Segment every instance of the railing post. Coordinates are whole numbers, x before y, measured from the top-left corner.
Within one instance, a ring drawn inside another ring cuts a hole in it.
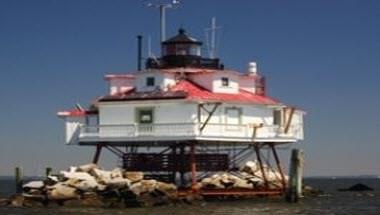
[[[134,128],[135,132],[134,133],[135,137],[138,137],[139,133],[138,128],[138,124],[136,123],[134,123]]]

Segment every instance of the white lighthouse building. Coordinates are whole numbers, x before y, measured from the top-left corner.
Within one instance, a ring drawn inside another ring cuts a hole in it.
[[[274,149],[277,145],[297,142],[304,139],[303,124],[303,111],[297,109],[267,95],[265,79],[255,62],[250,62],[246,71],[236,71],[224,68],[218,59],[203,58],[201,54],[202,43],[187,35],[184,29],[180,29],[177,35],[161,43],[162,56],[156,59],[150,58],[146,61],[145,69],[124,74],[106,74],[105,79],[109,85],[109,92],[99,98],[87,109],[77,107],[72,110],[59,112],[58,115],[66,121],[66,144],[96,146],[96,151],[93,162],[97,162],[102,148],[109,149],[122,159],[124,168],[156,173],[161,176],[165,172],[176,181],[176,174],[180,173],[183,179],[188,172],[193,183],[197,180],[200,172],[215,171],[223,171],[234,167],[237,155],[227,150],[249,148],[255,149],[257,158],[261,160],[259,150],[268,146]],[[156,147],[156,150],[146,151],[151,147]],[[215,150],[222,148],[221,152]]]

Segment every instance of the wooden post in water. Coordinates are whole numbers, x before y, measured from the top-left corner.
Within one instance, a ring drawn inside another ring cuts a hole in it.
[[[299,198],[302,197],[302,188],[303,168],[304,154],[302,150],[298,149],[293,149],[292,151],[290,163],[289,174],[289,183],[288,189],[286,195],[286,200],[289,202],[298,202]]]
[[[49,176],[52,171],[52,168],[50,167],[46,167],[45,172],[46,177]]]
[[[22,192],[22,188],[23,180],[22,171],[20,167],[16,167],[15,170],[15,179],[16,189],[16,193],[20,193]]]

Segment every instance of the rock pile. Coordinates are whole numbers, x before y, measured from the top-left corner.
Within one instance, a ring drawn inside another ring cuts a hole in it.
[[[96,207],[115,207],[138,206],[151,206],[165,204],[180,201],[189,202],[186,200],[198,197],[195,193],[191,193],[187,196],[179,198],[176,185],[155,180],[149,179],[145,179],[143,172],[131,172],[118,168],[108,171],[104,170],[95,164],[87,164],[76,167],[71,167],[66,171],[62,171],[57,175],[49,175],[44,181],[32,181],[23,185],[23,193],[15,195],[7,199],[0,199],[0,206],[31,207],[42,207],[60,205],[75,207],[81,207],[85,206]],[[228,189],[232,188],[255,189],[265,188],[263,175],[257,161],[248,161],[239,171],[231,172],[223,172],[202,179],[197,185],[197,189]],[[282,182],[280,173],[271,169],[267,166],[264,166],[264,170],[270,189],[282,188]],[[289,179],[285,176],[286,181]]]
[[[263,175],[259,165],[257,161],[248,161],[239,171],[235,172],[227,172],[215,174],[210,177],[204,178],[200,183],[199,187],[206,188],[226,189],[231,188],[259,189],[265,187]],[[272,169],[265,165],[263,167],[266,178],[268,182],[269,188],[282,188],[282,183],[281,176],[279,172]],[[285,180],[288,181],[288,176],[285,175]]]
[[[128,172],[118,168],[109,171],[103,170],[95,164],[88,164],[77,167],[72,167],[67,171],[62,171],[56,176],[50,175],[43,181],[32,181],[23,185],[23,194],[13,196],[8,203],[13,206],[31,206],[29,207],[55,205],[78,206],[107,207],[124,206],[133,204],[134,205],[148,206],[166,203],[177,199],[177,188],[174,184],[170,184],[153,180],[145,180],[142,172]]]

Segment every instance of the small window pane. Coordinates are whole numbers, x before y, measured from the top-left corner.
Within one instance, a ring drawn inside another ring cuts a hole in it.
[[[281,121],[282,115],[282,114],[281,110],[274,110],[273,115],[273,123],[274,125],[278,125],[281,126],[282,124],[282,119]]]
[[[222,86],[229,86],[229,79],[230,78],[224,77],[221,78],[222,84]]]
[[[147,77],[146,80],[146,86],[154,86],[155,84],[155,78],[153,77]]]
[[[229,124],[240,124],[241,122],[241,109],[237,108],[226,108],[226,123]]]
[[[139,110],[138,117],[139,117],[138,120],[139,123],[153,123],[153,110],[151,109],[147,110]]]

